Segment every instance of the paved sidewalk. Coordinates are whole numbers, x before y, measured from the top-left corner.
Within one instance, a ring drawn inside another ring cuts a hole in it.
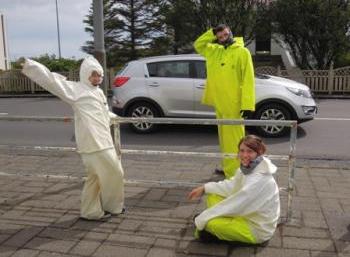
[[[123,164],[126,174],[126,214],[111,218],[106,222],[91,222],[79,220],[79,205],[84,173],[79,156],[72,152],[55,152],[0,149],[0,256],[24,257],[69,256],[124,257],[211,256],[248,256],[321,257],[336,256],[350,257],[350,162],[340,162],[316,160],[298,160],[298,164],[293,204],[293,219],[291,223],[280,226],[274,237],[266,247],[251,247],[222,243],[203,244],[193,238],[192,216],[204,208],[203,200],[191,202],[186,200],[186,195],[191,188],[188,184],[179,186],[147,183],[143,180],[176,181],[190,183],[200,183],[221,178],[211,173],[217,161],[212,159],[176,157],[128,155],[123,156]],[[279,162],[278,182],[282,186],[286,186],[287,178],[287,163]],[[286,193],[281,193],[283,216],[286,210]]]

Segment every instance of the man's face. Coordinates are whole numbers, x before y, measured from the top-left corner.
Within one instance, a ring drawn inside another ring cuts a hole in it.
[[[230,36],[230,32],[229,28],[225,28],[225,29],[216,33],[216,37],[217,37],[219,43],[225,43]]]

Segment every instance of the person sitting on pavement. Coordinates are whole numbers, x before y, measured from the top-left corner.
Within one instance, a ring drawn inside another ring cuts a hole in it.
[[[82,193],[81,200],[81,212],[80,217],[89,220],[104,220],[114,214],[119,214],[124,212],[124,172],[121,163],[120,157],[116,153],[110,131],[111,118],[118,117],[109,110],[106,98],[99,86],[103,78],[103,69],[97,60],[90,55],[82,63],[80,69],[80,82],[69,81],[62,75],[49,71],[45,66],[35,61],[28,59],[24,60],[22,72],[28,77],[42,87],[57,96],[72,107],[74,112],[76,143],[78,152],[81,156],[83,164],[87,172],[87,176]]]
[[[238,157],[240,161],[240,165],[234,177],[218,182],[209,182],[192,190],[188,195],[188,199],[192,200],[201,197],[205,192],[207,195],[207,209],[195,217],[194,221],[196,228],[195,233],[195,237],[203,241],[220,240],[240,242],[252,244],[261,244],[271,239],[276,229],[280,214],[280,208],[279,189],[273,175],[278,168],[268,159],[262,155],[266,152],[266,146],[259,137],[253,135],[249,135],[241,139],[238,145],[239,150]]]

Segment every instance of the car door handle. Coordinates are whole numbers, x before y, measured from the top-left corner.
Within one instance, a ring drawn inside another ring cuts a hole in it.
[[[157,82],[153,82],[147,85],[153,87],[158,87],[159,85],[159,83]]]
[[[200,89],[204,89],[205,87],[205,85],[203,84],[199,84],[201,85],[197,85],[196,88]]]

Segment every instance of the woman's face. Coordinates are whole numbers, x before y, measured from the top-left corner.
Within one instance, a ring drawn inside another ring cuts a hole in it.
[[[102,75],[96,72],[92,72],[91,77],[90,75],[89,80],[93,86],[97,86],[101,84],[103,79]]]
[[[258,153],[253,150],[245,145],[246,144],[242,143],[239,148],[239,151],[238,156],[242,165],[248,167],[250,162],[258,157]]]

